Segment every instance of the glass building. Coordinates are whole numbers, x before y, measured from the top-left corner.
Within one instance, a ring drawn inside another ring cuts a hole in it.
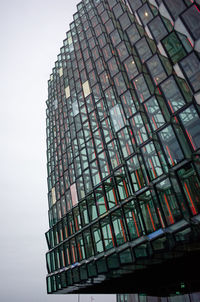
[[[162,297],[148,296],[144,294],[121,294],[117,296],[117,302],[199,302],[200,300],[200,293],[193,293],[181,295],[180,292],[179,294],[178,292],[176,296],[166,297]]]
[[[47,269],[47,293],[104,292],[132,292],[135,279],[145,284],[145,276],[150,276],[151,269],[161,271],[170,267],[173,276],[173,269],[183,258],[190,268],[190,260],[199,264],[200,212],[200,26],[200,0],[83,0],[78,5],[68,32],[62,46],[48,83],[47,118],[47,163],[48,177],[49,229],[46,233],[48,251],[46,255]],[[125,288],[121,285],[123,280],[130,280]]]

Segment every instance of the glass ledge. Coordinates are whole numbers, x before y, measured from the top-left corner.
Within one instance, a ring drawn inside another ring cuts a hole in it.
[[[162,230],[164,229],[160,229],[156,231],[148,235],[147,234],[147,238],[151,239],[149,240],[154,239],[162,234],[166,233]]]
[[[144,242],[147,242],[148,241],[147,236],[143,236],[137,239],[132,242],[131,243],[132,248],[133,247],[140,244]]]
[[[185,220],[184,219],[166,228],[165,231],[167,233],[172,233],[186,226],[189,226],[189,223]]]
[[[200,213],[199,215],[195,215],[197,216],[191,218],[191,222],[192,220],[195,224],[196,222],[200,223]]]

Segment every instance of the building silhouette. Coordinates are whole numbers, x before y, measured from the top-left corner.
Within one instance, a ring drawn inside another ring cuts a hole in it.
[[[47,269],[47,293],[132,293],[138,290],[158,293],[168,282],[165,277],[166,273],[171,273],[171,284],[184,282],[190,290],[196,290],[198,281],[192,272],[199,262],[200,184],[200,122],[199,115],[200,93],[200,1],[186,0],[83,0],[78,5],[68,32],[62,46],[48,83],[47,118],[47,161],[48,177],[49,229],[46,236],[49,251],[46,255]],[[154,271],[156,276],[152,278]]]

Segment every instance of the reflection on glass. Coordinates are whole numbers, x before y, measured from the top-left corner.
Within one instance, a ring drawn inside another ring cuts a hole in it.
[[[182,122],[189,140],[191,145],[194,151],[200,147],[200,120],[196,110],[195,110],[194,106],[190,106],[190,107],[183,111],[179,116]]]
[[[149,71],[153,78],[156,85],[157,85],[164,80],[167,76],[167,75],[159,58],[158,55],[154,55],[152,58],[147,61],[147,65],[149,69]]]
[[[165,180],[156,185],[156,187],[163,211],[168,225],[175,223],[175,221],[180,220],[181,218],[181,214],[176,198],[173,188],[169,180],[170,179],[165,179]]]
[[[164,124],[165,124],[165,121],[161,110],[158,103],[157,99],[154,97],[151,98],[151,99],[147,101],[144,105],[150,121],[151,125],[154,131],[155,130],[156,130]]]
[[[159,136],[164,149],[165,154],[170,165],[173,166],[179,162],[184,158],[184,155],[182,151],[175,135],[172,127],[170,126],[166,127],[166,128],[159,132]]]
[[[146,231],[147,233],[151,233],[155,231],[159,228],[161,227],[156,209],[156,205],[153,199],[149,190],[144,193],[140,195],[139,196],[139,203],[142,214],[144,220]]]
[[[112,108],[110,110],[111,119],[115,130],[116,132],[125,126],[125,119],[121,106],[118,104],[116,105]]]
[[[185,101],[175,81],[173,77],[170,77],[161,84],[161,87],[167,100],[169,106],[172,113],[173,113],[185,105]]]
[[[182,185],[186,198],[190,208],[193,215],[195,215],[200,212],[200,182],[199,177],[196,172],[194,168],[193,164],[188,164],[186,165],[178,171],[178,175]]]
[[[145,182],[146,176],[146,174],[143,163],[142,162],[141,156],[137,155],[136,155],[127,161],[128,168],[131,176],[134,191],[137,191],[146,186],[146,180]]]
[[[153,142],[150,142],[141,149],[145,162],[147,169],[149,175],[151,180],[152,180],[158,177],[163,174],[163,172],[161,164]]]

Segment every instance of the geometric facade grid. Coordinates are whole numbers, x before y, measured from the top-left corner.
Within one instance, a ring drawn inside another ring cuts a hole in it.
[[[200,207],[200,32],[200,0],[83,0],[78,5],[68,32],[62,46],[48,83],[47,118],[47,163],[48,177],[49,229],[46,235],[48,250],[46,257],[48,274],[47,279],[47,293],[67,293],[79,291],[127,274],[136,270],[138,261],[145,258],[144,269],[150,257],[156,263],[164,261],[177,247],[188,250],[188,246],[199,239]],[[157,254],[166,256],[156,258]]]

